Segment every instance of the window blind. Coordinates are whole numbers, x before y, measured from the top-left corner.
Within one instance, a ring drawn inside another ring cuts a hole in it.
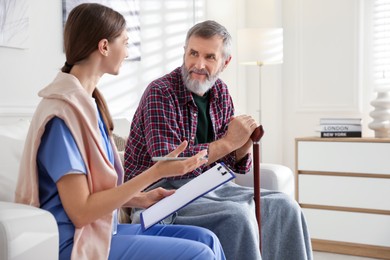
[[[375,0],[372,10],[373,10],[372,17],[372,26],[373,24],[372,33],[372,54],[373,74],[374,86],[378,89],[386,88],[390,88],[390,0]]]

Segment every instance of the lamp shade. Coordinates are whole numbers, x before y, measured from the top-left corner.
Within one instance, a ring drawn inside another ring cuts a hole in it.
[[[238,30],[238,36],[237,40],[238,50],[238,60],[240,64],[249,65],[257,65],[278,64],[283,63],[283,28],[245,28]]]

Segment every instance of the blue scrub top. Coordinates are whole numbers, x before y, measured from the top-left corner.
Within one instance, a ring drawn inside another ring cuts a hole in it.
[[[67,215],[60,200],[57,188],[56,183],[61,177],[67,174],[86,174],[86,167],[75,141],[69,129],[63,120],[57,117],[53,117],[46,125],[37,156],[37,160],[39,179],[39,189],[40,207],[51,212],[54,216],[57,222],[59,230],[59,234],[60,252],[64,250],[72,250],[75,227]],[[111,144],[107,134],[105,125],[99,112],[99,127],[102,137],[103,146],[108,157],[111,163],[114,164],[114,158]],[[113,227],[116,231],[116,222]]]

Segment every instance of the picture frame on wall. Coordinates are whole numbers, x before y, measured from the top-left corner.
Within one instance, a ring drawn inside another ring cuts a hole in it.
[[[27,49],[29,44],[29,0],[0,0],[0,46],[23,49]]]
[[[117,11],[122,14],[125,18],[127,25],[127,32],[129,37],[128,52],[129,55],[126,60],[131,61],[141,61],[141,56],[140,23],[140,16],[139,0],[62,0],[63,18],[63,23],[64,25],[71,10],[78,5],[85,3],[98,3],[109,7]]]

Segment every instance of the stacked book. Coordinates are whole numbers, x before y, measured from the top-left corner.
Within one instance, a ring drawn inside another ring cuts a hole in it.
[[[320,118],[320,136],[324,138],[335,138],[356,137],[362,137],[362,131],[361,118]]]

